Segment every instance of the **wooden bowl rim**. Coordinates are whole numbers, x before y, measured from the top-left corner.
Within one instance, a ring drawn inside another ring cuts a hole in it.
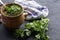
[[[17,5],[21,7],[22,8],[22,12],[20,14],[13,16],[8,16],[4,15],[4,14],[3,10],[5,6],[2,6],[1,9],[1,13],[3,16],[10,17],[14,17],[21,16],[23,14],[24,10],[24,8],[19,4],[15,3]],[[12,3],[7,3],[4,5],[9,5],[14,4]]]

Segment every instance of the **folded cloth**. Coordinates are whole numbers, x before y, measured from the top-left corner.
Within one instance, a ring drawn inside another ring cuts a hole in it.
[[[29,14],[26,16],[26,20],[38,19],[42,17],[47,17],[49,12],[46,6],[42,6],[38,4],[38,3],[33,0],[34,1],[30,1],[20,0],[15,0],[14,2],[23,6],[24,8],[24,12],[27,12]]]

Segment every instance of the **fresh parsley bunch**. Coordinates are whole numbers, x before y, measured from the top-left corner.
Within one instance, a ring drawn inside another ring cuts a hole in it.
[[[19,36],[23,38],[24,36],[28,37],[32,35],[35,39],[36,40],[49,40],[49,38],[46,33],[48,29],[48,27],[49,19],[47,18],[41,18],[41,20],[35,20],[32,22],[28,23],[25,25],[25,29],[21,31],[20,29],[16,30],[15,34],[16,32],[15,36],[16,34],[16,38],[18,36],[19,38]]]

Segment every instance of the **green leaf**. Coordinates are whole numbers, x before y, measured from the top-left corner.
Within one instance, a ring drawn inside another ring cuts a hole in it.
[[[22,32],[21,35],[21,37],[24,37],[24,32]]]
[[[31,34],[30,30],[29,32],[28,30],[26,33],[27,36],[30,36]]]
[[[38,39],[40,39],[41,35],[40,37],[40,34],[38,34],[34,36]]]

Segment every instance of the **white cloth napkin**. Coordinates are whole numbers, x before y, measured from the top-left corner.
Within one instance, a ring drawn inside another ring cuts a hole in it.
[[[28,13],[28,17],[27,15],[26,20],[37,19],[41,18],[42,17],[47,17],[49,12],[46,6],[39,5],[38,3],[33,0],[34,1],[30,1],[20,0],[15,0],[14,2],[23,6],[24,7],[24,11]]]

